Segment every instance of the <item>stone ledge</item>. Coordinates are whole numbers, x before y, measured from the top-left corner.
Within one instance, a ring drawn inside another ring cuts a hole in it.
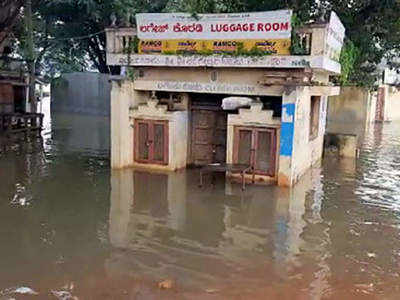
[[[258,102],[251,104],[250,108],[246,109],[246,108],[239,108],[239,114],[236,115],[232,114],[228,114],[228,125],[250,125],[254,126],[261,125],[263,126],[268,125],[279,125],[281,120],[277,118],[273,118],[273,110],[262,110],[263,104],[264,103]]]
[[[170,67],[222,67],[245,68],[253,68],[306,69],[318,69],[333,74],[340,74],[341,70],[341,66],[338,62],[334,61],[323,55],[295,56],[263,56],[257,57],[213,55],[209,56],[193,55],[189,56],[175,55],[125,54],[107,52],[107,65],[135,66]]]

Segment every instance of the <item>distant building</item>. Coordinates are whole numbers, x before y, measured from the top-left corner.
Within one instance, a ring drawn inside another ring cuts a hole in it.
[[[400,121],[400,70],[396,69],[391,69],[387,67],[383,71],[378,90],[376,108],[376,121]]]
[[[51,109],[52,113],[74,113],[90,115],[109,116],[110,114],[110,98],[111,86],[110,79],[108,74],[104,74],[92,72],[75,72],[63,74],[58,80],[53,81],[51,88]]]
[[[0,135],[6,134],[7,137],[10,133],[29,132],[37,132],[41,130],[43,118],[43,115],[39,113],[31,113],[31,109],[29,101],[29,78],[30,78],[23,60],[19,59],[15,59],[9,56],[10,50],[4,41],[0,49],[3,52],[0,52]],[[42,85],[42,81],[36,80],[35,84]]]
[[[0,113],[10,113],[19,112],[21,113],[26,111],[26,106],[28,91],[28,87],[29,79],[26,72],[24,70],[22,61],[14,60],[8,57],[2,57],[0,60]]]

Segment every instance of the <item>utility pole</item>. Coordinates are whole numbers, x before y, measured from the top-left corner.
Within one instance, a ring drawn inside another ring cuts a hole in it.
[[[32,11],[32,0],[26,0],[25,11],[25,18],[27,34],[27,43],[26,50],[28,66],[29,74],[29,99],[31,110],[31,112],[36,113],[37,109],[37,103],[35,95],[35,58],[34,49],[33,34]]]

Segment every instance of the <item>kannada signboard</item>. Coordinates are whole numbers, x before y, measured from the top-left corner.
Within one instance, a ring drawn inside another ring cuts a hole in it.
[[[325,47],[325,54],[331,59],[335,61],[339,61],[341,52],[343,45],[345,34],[345,28],[336,13],[332,11],[330,16],[330,20],[328,25],[327,32]]]
[[[266,54],[284,55],[289,53],[291,33],[291,10],[280,10],[276,11],[230,14],[199,14],[195,19],[192,15],[183,13],[169,14],[137,14],[136,18],[139,38],[139,52],[148,54],[191,53],[226,53],[238,51],[251,51],[256,49]]]
[[[393,85],[400,85],[400,70],[394,69],[392,70],[388,68],[387,67],[384,71],[384,84]]]

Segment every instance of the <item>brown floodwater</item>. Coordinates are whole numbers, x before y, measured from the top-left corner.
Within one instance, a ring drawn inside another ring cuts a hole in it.
[[[230,183],[218,175],[215,185],[207,184],[199,189],[197,169],[173,173],[150,173],[138,170],[111,171],[107,154],[107,133],[93,133],[93,141],[84,133],[80,149],[79,134],[71,132],[88,122],[87,117],[75,117],[73,126],[46,124],[43,147],[40,140],[27,143],[15,142],[0,153],[0,299],[292,299],[400,299],[400,124],[393,123],[373,126],[366,132],[359,161],[326,157],[321,166],[316,166],[291,190],[269,186],[250,186],[242,193],[239,185]],[[172,289],[160,290],[157,284],[167,278],[173,281]],[[76,136],[72,145],[70,136]]]

